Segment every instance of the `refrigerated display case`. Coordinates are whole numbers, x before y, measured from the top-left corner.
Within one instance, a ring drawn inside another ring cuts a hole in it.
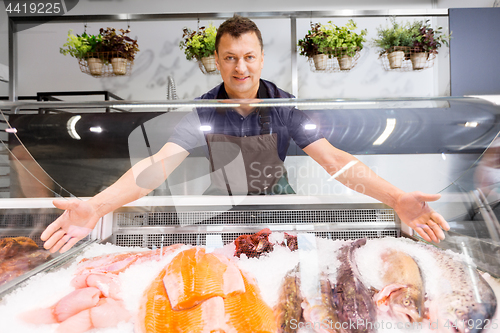
[[[71,102],[1,102],[0,106],[9,138],[3,141],[4,156],[8,157],[9,181],[8,197],[0,200],[2,213],[1,238],[25,236],[31,238],[41,247],[40,234],[61,212],[53,207],[52,200],[73,198],[85,200],[109,186],[138,161],[150,157],[166,143],[179,122],[186,116],[204,108],[213,108],[222,113],[241,107],[263,108],[296,108],[305,112],[313,120],[308,129],[316,127],[331,144],[352,154],[382,177],[403,190],[442,194],[441,199],[428,204],[450,222],[451,230],[446,233],[446,240],[435,245],[442,249],[452,249],[457,256],[437,261],[436,265],[454,259],[471,287],[482,292],[483,299],[476,302],[485,308],[481,316],[467,318],[481,321],[481,328],[492,322],[497,298],[484,296],[483,275],[492,285],[500,275],[500,241],[498,173],[500,169],[498,143],[500,106],[494,100],[475,97],[429,98],[356,100],[342,99],[317,100],[283,99],[248,101],[235,100]],[[289,183],[297,194],[275,195],[205,195],[212,172],[204,143],[191,150],[190,154],[174,172],[150,194],[103,217],[91,234],[68,253],[49,256],[45,262],[0,287],[5,302],[15,300],[14,290],[22,290],[52,274],[67,275],[80,259],[107,253],[153,250],[160,253],[174,244],[186,244],[210,252],[232,254],[234,242],[240,235],[251,235],[267,228],[265,240],[271,242],[274,251],[255,260],[249,254],[234,260],[257,276],[261,290],[274,290],[273,296],[263,297],[267,303],[279,304],[280,282],[300,275],[303,284],[332,290],[338,297],[338,277],[347,269],[341,265],[351,255],[355,250],[366,258],[376,254],[379,261],[386,243],[416,256],[421,272],[428,272],[423,260],[437,249],[426,243],[402,223],[390,207],[340,184],[291,141],[285,162]],[[298,251],[285,250],[280,244],[291,244],[284,235],[297,236]],[[278,272],[273,287],[263,282],[265,270]],[[331,285],[326,288],[320,271],[314,267],[326,267]],[[260,238],[252,249],[259,252],[266,243]],[[282,259],[269,259],[278,251],[288,251]],[[366,263],[358,262],[362,274],[368,270]],[[419,257],[417,248],[432,251]],[[302,273],[292,273],[296,264],[301,267]],[[355,242],[359,239],[368,239],[366,245]],[[297,323],[307,323],[302,314]],[[283,266],[276,266],[279,261],[288,262]],[[432,278],[423,276],[427,284]],[[303,271],[315,272],[312,277]],[[112,249],[101,244],[111,243]],[[155,278],[145,273],[151,281]],[[435,252],[438,258],[443,252]]]

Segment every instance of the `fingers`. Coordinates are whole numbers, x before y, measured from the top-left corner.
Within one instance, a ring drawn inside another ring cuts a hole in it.
[[[425,224],[421,224],[420,226],[419,224],[420,229],[429,237],[426,238],[430,238],[431,241],[437,243],[439,242],[439,240],[436,235],[434,231],[429,225]],[[424,239],[428,240],[425,238],[424,238]]]
[[[429,224],[431,229],[432,229],[434,235],[438,238],[438,242],[445,239],[445,236],[443,231],[439,225],[435,223],[430,223],[432,224]]]
[[[48,239],[58,230],[60,230],[60,218],[58,218],[46,228],[43,232],[40,237],[42,241],[46,241]]]
[[[59,230],[53,233],[44,244],[44,248],[51,251],[53,253],[57,251],[57,249],[55,250],[53,250],[55,244],[60,241],[60,239],[64,237],[65,233],[65,231],[61,229],[59,229]]]
[[[54,246],[50,248],[50,252],[53,253],[57,252],[59,249],[71,239],[72,239],[70,235],[66,234],[64,234],[57,242]]]
[[[435,242],[439,243],[440,240],[444,240],[445,238],[444,232],[438,224],[431,220],[430,219],[422,229],[430,236],[433,242]]]
[[[431,242],[431,238],[427,234],[421,227],[415,227],[414,229],[422,238],[428,242]]]
[[[438,213],[434,211],[431,215],[431,219],[435,222],[442,228],[447,231],[450,230],[450,227],[447,221]]]
[[[423,224],[417,224],[417,227],[413,229],[427,241],[431,241],[437,243],[445,239],[445,235],[443,229],[447,230],[451,229],[446,221],[439,213],[433,212],[427,221]],[[422,236],[425,235],[426,237]]]
[[[65,252],[75,245],[80,239],[75,237],[71,237],[68,242],[64,245],[60,251],[60,253],[64,253]]]
[[[44,230],[40,237],[42,241],[45,241],[51,237],[57,230],[61,229],[63,223],[63,219],[67,216],[67,212],[65,212],[59,217]],[[66,200],[53,200],[53,203],[55,207],[61,209],[66,210],[70,208],[72,204],[70,201]],[[45,245],[43,246],[48,249]]]

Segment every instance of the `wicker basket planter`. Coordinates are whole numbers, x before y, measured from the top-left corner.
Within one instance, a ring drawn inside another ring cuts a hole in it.
[[[309,62],[311,71],[316,72],[330,73],[335,72],[348,71],[352,69],[356,66],[357,62],[360,57],[360,51],[358,50],[355,51],[354,56],[349,56],[352,54],[352,50],[349,54],[345,48],[337,48],[329,51],[329,55],[322,54],[314,56],[309,58]]]
[[[312,56],[315,69],[319,71],[326,70],[327,68],[327,64],[328,56],[324,54],[317,54],[317,55]]]
[[[202,73],[206,75],[219,75],[220,73],[215,64],[215,59],[213,56],[213,63],[210,59],[212,57],[207,57],[208,59],[205,60],[205,63],[203,63],[203,59],[198,61],[198,65]],[[206,62],[206,66],[205,64]]]
[[[214,55],[212,55],[208,57],[202,57],[201,60],[206,72],[209,73],[216,71],[217,69]]]
[[[113,67],[113,73],[117,75],[125,75],[127,72],[127,59],[118,57],[116,57],[111,59],[112,69]]]
[[[96,76],[101,76],[103,71],[103,64],[104,66],[102,59],[98,58],[89,58],[87,59],[87,63],[89,70],[90,74]]]
[[[94,77],[126,76],[131,74],[132,70],[133,62],[129,59],[124,58],[119,52],[95,52],[90,54],[87,59],[79,59],[79,66],[81,71]]]
[[[428,53],[426,52],[420,52],[416,53],[412,53],[410,56],[410,60],[411,59],[413,69],[416,70],[422,69],[424,68],[428,57]]]
[[[387,54],[387,56],[389,63],[389,67],[392,69],[401,68],[405,55],[404,51],[394,51],[392,52]]]
[[[417,48],[407,47],[394,47],[379,56],[382,63],[383,68],[388,71],[418,71],[433,67],[434,61],[436,55],[432,53],[421,52],[421,50]],[[401,60],[401,64],[397,63]]]
[[[352,68],[353,64],[353,57],[346,55],[341,56],[343,57],[338,57],[337,59],[339,63],[339,66],[340,70],[349,70]]]

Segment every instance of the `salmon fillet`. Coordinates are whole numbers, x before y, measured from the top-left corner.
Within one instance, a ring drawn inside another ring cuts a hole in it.
[[[224,301],[225,310],[229,315],[229,325],[234,328],[237,333],[267,333],[276,332],[277,326],[273,310],[264,302],[260,295],[260,290],[253,280],[243,275],[243,279],[245,287],[245,292],[231,297],[225,298]]]
[[[171,261],[146,290],[136,323],[136,331],[145,333],[182,332],[190,333],[207,332],[245,332],[276,332],[276,324],[272,309],[261,299],[258,288],[254,281],[244,276],[238,268],[228,260],[212,254],[206,254],[204,248],[194,248],[182,252]],[[233,279],[241,279],[241,285],[234,283]],[[170,298],[171,294],[178,298],[174,303]],[[177,310],[173,309],[174,305],[181,309]]]
[[[166,273],[164,279],[164,285],[173,310],[181,310],[188,309],[213,297],[226,297],[244,292],[245,288],[241,274],[238,268],[226,258],[222,258],[210,253],[205,253],[205,248],[195,247],[179,253],[166,267]]]

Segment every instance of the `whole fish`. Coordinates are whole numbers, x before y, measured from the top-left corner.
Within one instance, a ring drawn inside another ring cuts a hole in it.
[[[429,318],[431,323],[435,328],[439,327],[439,332],[446,332],[475,333],[480,332],[484,329],[493,332],[493,330],[486,329],[493,326],[491,319],[495,313],[497,305],[496,297],[491,287],[478,272],[476,268],[463,261],[457,260],[449,254],[432,246],[419,245],[423,248],[430,252],[435,260],[435,264],[439,269],[439,286],[437,294],[430,296]]]
[[[341,263],[337,275],[337,283],[333,291],[333,303],[334,307],[338,312],[338,318],[340,326],[342,326],[343,331],[351,333],[366,333],[375,332],[376,316],[376,307],[372,299],[372,294],[365,285],[363,285],[360,279],[360,274],[354,258],[354,253],[356,249],[366,244],[366,239],[360,239],[340,248],[337,258]]]
[[[302,305],[301,307],[302,300],[300,286],[299,266],[297,265],[296,267],[288,272],[284,278],[281,287],[278,303],[273,309],[276,319],[279,333],[287,333],[296,332],[299,321],[300,322],[302,315]]]
[[[304,327],[310,331],[313,331],[317,333],[335,333],[340,332],[341,326],[339,326],[339,321],[337,316],[337,312],[332,302],[332,288],[329,280],[325,274],[321,274],[319,284],[319,293],[314,297],[305,297],[303,303],[303,316],[306,323]]]
[[[375,295],[374,299],[379,310],[386,312],[392,317],[401,322],[422,322],[424,295],[423,284],[420,270],[414,259],[404,252],[388,249],[382,253],[381,257],[384,264],[384,272],[382,280],[385,286],[382,290]]]

